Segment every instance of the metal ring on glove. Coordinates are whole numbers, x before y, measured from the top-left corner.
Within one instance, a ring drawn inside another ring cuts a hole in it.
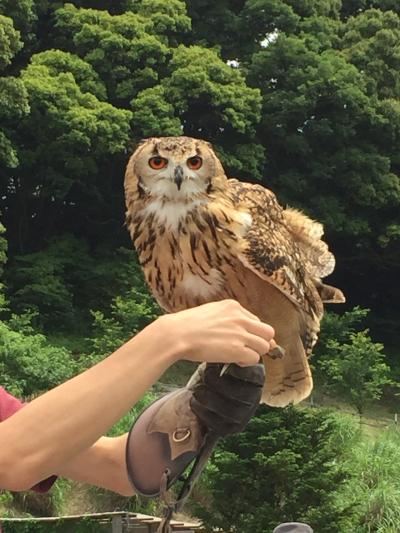
[[[186,429],[178,429],[173,432],[173,441],[177,443],[183,442],[184,441],[188,438],[189,438],[191,434],[191,430],[188,428],[184,428]],[[185,433],[183,437],[179,437],[178,434],[183,431],[185,431]]]

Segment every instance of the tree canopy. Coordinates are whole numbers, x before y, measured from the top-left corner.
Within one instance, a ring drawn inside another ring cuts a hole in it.
[[[392,345],[398,337],[399,291],[395,272],[400,266],[400,192],[398,147],[400,134],[400,9],[395,1],[342,0],[241,0],[212,2],[208,0],[145,0],[46,2],[0,0],[0,206],[7,233],[10,260],[8,271],[11,306],[15,300],[13,290],[22,256],[29,254],[38,261],[52,241],[74,237],[84,242],[89,254],[111,253],[120,246],[130,247],[123,225],[122,177],[127,158],[137,139],[148,136],[185,134],[205,138],[215,144],[229,175],[260,182],[274,190],[282,203],[296,206],[325,223],[328,240],[338,258],[334,281],[344,287],[350,303],[372,308],[370,324]],[[69,287],[74,299],[81,288],[73,284]]]

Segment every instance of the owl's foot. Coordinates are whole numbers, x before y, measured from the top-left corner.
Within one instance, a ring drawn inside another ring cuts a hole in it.
[[[269,351],[266,355],[272,358],[273,360],[278,359],[282,359],[285,355],[286,352],[284,348],[278,345],[276,345],[273,349]]]
[[[285,355],[285,353],[286,353],[284,348],[278,345],[275,345],[274,348],[269,351],[265,356],[267,356],[274,360],[278,359],[282,359]],[[230,364],[224,364],[222,368],[220,373],[220,377],[222,377],[230,366]]]

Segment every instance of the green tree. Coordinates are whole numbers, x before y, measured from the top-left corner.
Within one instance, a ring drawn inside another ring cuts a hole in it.
[[[327,313],[324,318],[319,342],[316,347],[312,361],[317,390],[338,397],[347,402],[355,408],[361,416],[370,404],[380,399],[385,388],[394,384],[391,370],[387,363],[382,344],[373,342],[367,329],[362,330],[362,324],[369,314],[369,310],[357,307],[340,315],[333,313]]]
[[[0,68],[3,69],[10,65],[11,61],[15,55],[22,47],[22,45],[19,32],[14,28],[13,20],[12,19],[1,14],[0,17],[0,39],[1,45],[0,52],[1,50],[0,59]]]
[[[5,304],[4,287],[3,278],[4,270],[4,266],[7,260],[7,242],[4,236],[5,230],[4,226],[0,222],[0,312],[4,308]]]
[[[373,307],[388,319],[393,312],[398,315],[398,297],[394,273],[399,264],[398,213],[400,201],[400,186],[397,148],[399,134],[398,107],[396,59],[397,55],[396,37],[399,18],[397,14],[365,11],[344,23],[321,15],[317,18],[303,14],[299,27],[289,34],[278,32],[274,41],[252,55],[249,73],[250,82],[261,89],[263,97],[263,118],[257,131],[268,153],[263,182],[273,188],[282,201],[304,208],[310,214],[325,223],[329,242],[338,257],[339,282],[360,305]],[[372,279],[376,281],[372,294],[363,282]],[[387,294],[392,303],[389,315],[387,301],[380,294]],[[329,28],[329,32],[320,32],[323,27]]]
[[[77,9],[72,4],[56,11],[56,26],[62,36],[59,40],[59,45],[79,56],[94,67],[105,83],[110,100],[118,105],[133,109],[132,127],[135,137],[158,135],[174,135],[185,134],[205,137],[220,144],[229,166],[238,170],[246,168],[251,159],[258,175],[264,152],[254,140],[255,126],[260,116],[260,98],[258,90],[249,88],[239,70],[230,67],[220,59],[217,51],[198,46],[177,45],[179,36],[185,35],[190,28],[190,20],[187,16],[184,4],[179,0],[167,3],[151,0],[138,2],[135,13],[128,12],[118,16],[112,16],[105,12]],[[250,144],[253,153],[259,151],[260,155],[254,161],[243,147]],[[221,131],[225,131],[225,138],[221,139]]]
[[[61,62],[57,71],[56,64],[61,55],[48,53],[34,59],[22,74],[21,78],[27,91],[30,105],[30,113],[20,121],[14,129],[15,144],[19,145],[18,156],[21,161],[17,171],[5,173],[1,185],[2,193],[7,196],[9,209],[6,216],[6,224],[13,239],[13,249],[17,246],[20,252],[32,251],[32,239],[38,244],[53,235],[55,222],[73,214],[76,210],[76,196],[80,196],[80,205],[86,202],[86,208],[80,211],[80,220],[74,222],[83,225],[85,218],[91,219],[93,208],[89,199],[99,197],[97,177],[100,171],[107,172],[107,159],[110,155],[123,151],[129,137],[129,122],[131,115],[130,111],[117,109],[80,88],[71,71],[66,72]],[[87,77],[89,70],[85,69],[81,74],[85,84],[97,81]],[[100,207],[96,204],[95,209],[101,209],[107,200],[103,196]],[[79,61],[75,61],[74,66],[79,69]],[[10,180],[14,185],[10,192]]]
[[[161,37],[156,33],[151,17],[143,17],[135,13],[129,12],[114,17],[107,12],[87,9],[78,9],[70,4],[56,11],[56,27],[59,35],[58,40],[61,47],[78,55],[97,71],[106,85],[109,99],[117,105],[128,107],[130,101],[140,90],[157,84],[159,77],[159,70],[166,63],[168,48]]]
[[[39,394],[52,388],[70,378],[75,372],[75,365],[70,353],[67,349],[50,345],[44,336],[34,332],[30,324],[29,316],[19,316],[13,315],[10,321],[0,321],[0,364],[1,384],[11,393],[21,398]]]
[[[123,249],[109,251],[101,249],[90,250],[85,240],[66,234],[51,240],[38,252],[15,256],[11,261],[12,276],[8,278],[7,289],[13,296],[13,309],[18,313],[33,311],[35,315],[33,323],[36,327],[43,328],[53,334],[72,331],[78,334],[85,334],[92,321],[90,310],[95,308],[98,313],[109,311],[109,307],[116,294],[130,290],[134,293],[138,291],[136,299],[139,305],[141,298],[150,298],[144,287],[141,274],[137,266],[135,252]],[[132,321],[137,316],[135,312]]]
[[[298,409],[297,408],[277,409],[260,408],[243,433],[222,440],[212,459],[205,483],[205,488],[212,504],[209,508],[203,505],[197,511],[208,527],[223,528],[224,532],[261,533],[271,531],[279,522],[296,520],[310,523],[315,530],[323,533],[352,530],[353,520],[353,509],[344,502],[338,503],[336,494],[352,477],[351,470],[341,461],[358,436],[356,424],[329,411],[313,409]]]
[[[24,86],[20,80],[11,76],[0,77],[0,118],[1,122],[0,135],[0,163],[10,167],[15,167],[18,163],[18,157],[16,149],[11,138],[13,128],[16,122],[27,113],[29,109],[27,101],[27,95]],[[0,72],[3,71],[11,64],[12,60],[18,51],[22,48],[22,44],[19,33],[14,27],[12,19],[0,14]],[[0,5],[0,12],[1,14],[1,3]]]
[[[357,66],[360,71],[364,72],[369,84],[369,92],[376,95],[381,99],[400,97],[400,61],[399,56],[400,44],[400,17],[392,11],[383,12],[378,9],[370,9],[355,17],[350,18],[345,25],[342,40],[342,46],[346,56],[351,63]]]
[[[307,200],[307,206],[317,218],[325,223],[329,231],[349,235],[355,235],[367,246],[387,229],[381,223],[393,223],[389,213],[393,205],[400,201],[400,190],[399,177],[392,171],[390,160],[385,151],[379,149],[369,128],[378,133],[379,121],[385,120],[375,100],[368,95],[367,81],[358,69],[333,50],[322,50],[302,38],[280,36],[276,42],[254,56],[251,73],[255,82],[262,88],[264,95],[264,118],[261,125],[263,137],[274,154],[274,162],[270,161],[265,177],[275,183],[281,197],[292,204],[301,205]],[[381,219],[386,209],[389,219]],[[382,222],[377,226],[379,215]]]
[[[120,296],[115,297],[108,313],[103,312],[98,310],[93,312],[93,334],[91,341],[94,357],[109,354],[146,326],[161,314],[163,313],[150,294],[144,281],[142,273],[139,266],[135,264],[132,274],[132,281],[134,285]]]
[[[34,2],[33,0],[0,0],[0,13],[6,15],[12,19],[17,30],[21,31],[25,34],[31,30],[34,22],[36,21],[36,14]]]
[[[360,416],[365,413],[366,407],[371,403],[381,398],[385,386],[394,384],[390,375],[390,368],[386,363],[382,344],[372,342],[367,330],[362,332],[351,333],[347,342],[342,344],[333,339],[327,342],[325,355],[319,359],[319,365],[326,374],[326,390],[346,401],[357,409]]]

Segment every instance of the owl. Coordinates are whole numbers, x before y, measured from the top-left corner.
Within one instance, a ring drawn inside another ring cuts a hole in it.
[[[211,145],[204,140],[183,137],[150,138],[141,142],[128,162],[125,177],[126,223],[149,287],[162,308],[168,312],[174,312],[212,301],[232,298],[275,329],[275,339],[282,349],[281,356],[265,354],[266,379],[261,400],[269,405],[280,407],[299,402],[308,396],[312,389],[312,378],[308,358],[317,340],[324,303],[344,303],[344,296],[339,289],[325,284],[320,280],[334,271],[335,259],[322,239],[323,227],[298,210],[281,208],[273,192],[257,184],[251,184],[227,177],[221,164]]]

